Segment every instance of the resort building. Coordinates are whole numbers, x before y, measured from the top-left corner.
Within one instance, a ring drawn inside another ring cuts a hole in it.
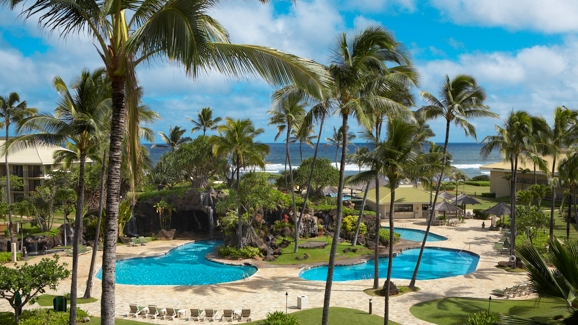
[[[421,189],[417,188],[412,185],[402,185],[396,189],[395,194],[394,215],[396,219],[408,219],[429,218],[430,193]],[[390,198],[391,192],[388,187],[380,187],[379,190],[380,202],[379,200],[381,218],[388,218],[389,214],[391,197]],[[377,211],[376,207],[375,192],[375,188],[367,191],[366,203],[373,211]]]
[[[51,145],[47,146],[34,146],[16,151],[10,151],[8,154],[8,161],[10,173],[23,179],[23,188],[11,188],[12,202],[16,202],[21,200],[26,196],[35,190],[38,186],[42,185],[45,179],[45,172],[61,168],[60,165],[55,165],[53,156],[55,151],[65,149],[62,147]],[[5,154],[0,154],[0,177],[6,176],[5,158]],[[3,147],[6,141],[5,139],[0,139],[0,148]]]

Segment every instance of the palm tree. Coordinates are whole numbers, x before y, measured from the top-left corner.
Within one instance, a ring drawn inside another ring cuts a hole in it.
[[[222,121],[221,117],[212,118],[213,114],[213,110],[209,107],[203,107],[200,112],[197,113],[197,120],[195,120],[188,118],[195,126],[191,129],[191,134],[199,130],[203,130],[203,135],[206,135],[206,130],[216,130],[218,126],[218,123]]]
[[[569,241],[570,231],[570,225],[572,218],[572,204],[574,207],[574,214],[576,217],[576,189],[578,186],[578,153],[572,152],[567,154],[567,156],[560,164],[558,168],[559,179],[560,183],[565,184],[568,188],[568,216],[566,221],[567,225],[566,230],[566,237]],[[573,198],[573,202],[569,201]]]
[[[466,136],[473,136],[477,141],[475,128],[469,121],[474,118],[487,117],[498,117],[484,103],[486,96],[484,89],[478,85],[474,77],[467,75],[458,75],[452,79],[446,75],[440,91],[440,97],[438,98],[428,92],[421,92],[424,101],[428,104],[420,109],[426,119],[432,119],[440,117],[446,119],[446,128],[444,145],[442,155],[442,162],[431,211],[430,216],[413,275],[409,285],[414,288],[427,237],[429,233],[434,213],[433,207],[436,205],[442,181],[444,177],[445,166],[447,161],[447,148],[451,123],[455,124],[464,130]]]
[[[300,164],[303,160],[303,143],[314,149],[313,141],[319,137],[315,134],[314,125],[311,123],[305,123],[302,120],[302,124],[298,126],[294,133],[294,136],[293,140],[299,142]]]
[[[339,150],[342,146],[343,142],[343,130],[341,126],[338,130],[334,125],[333,129],[333,133],[331,137],[326,137],[327,144],[325,142],[324,147],[329,146],[333,147],[334,145],[336,149],[335,156],[335,168],[338,168],[338,158]],[[348,132],[347,135],[347,142],[350,143],[356,138],[356,135],[352,132]]]
[[[393,260],[394,226],[394,216],[395,192],[401,181],[409,175],[412,175],[411,170],[417,163],[417,158],[422,151],[422,146],[426,139],[432,135],[429,129],[424,129],[413,123],[407,122],[401,119],[389,119],[387,126],[387,139],[376,147],[375,157],[380,163],[381,172],[387,176],[391,192],[390,196],[389,217],[389,226],[390,230],[389,245],[389,254],[386,285],[385,290],[385,319],[384,324],[388,324],[389,312],[389,288],[391,277]],[[375,239],[378,241],[379,237]]]
[[[227,117],[224,122],[217,129],[219,135],[211,138],[214,154],[220,156],[228,155],[234,168],[233,173],[236,179],[237,196],[239,192],[240,180],[240,169],[250,166],[256,166],[264,168],[265,162],[265,157],[270,151],[268,145],[260,143],[254,142],[254,138],[264,132],[263,128],[256,129],[252,121],[248,119],[237,120]],[[242,216],[240,206],[237,208],[238,216],[238,228],[237,232],[239,249],[243,247]]]
[[[108,118],[111,108],[111,94],[109,81],[105,69],[97,69],[92,74],[87,70],[83,70],[82,74],[72,85],[73,92],[60,77],[54,77],[53,84],[61,98],[55,111],[55,115],[47,114],[36,115],[23,120],[18,130],[40,130],[40,132],[21,136],[14,139],[10,147],[25,147],[40,143],[58,145],[68,141],[68,147],[74,150],[59,150],[55,152],[55,162],[64,162],[65,167],[73,161],[79,161],[79,176],[77,194],[74,232],[70,300],[71,308],[70,312],[72,321],[76,320],[77,285],[79,242],[84,206],[85,166],[87,157],[98,161],[104,139],[108,138]]]
[[[295,224],[298,217],[295,198],[295,190],[292,165],[289,147],[292,132],[301,124],[306,113],[304,107],[306,104],[302,97],[295,93],[291,95],[280,97],[278,93],[272,95],[273,99],[272,109],[267,113],[271,115],[269,125],[277,125],[277,134],[275,137],[275,141],[284,131],[286,135],[285,143],[286,155],[286,160],[289,164],[290,192],[291,190],[293,213],[293,220]],[[300,231],[298,227],[295,227],[295,242],[297,243],[299,239],[299,235]],[[283,92],[283,88],[279,91]],[[279,101],[275,99],[279,97]]]
[[[166,57],[183,65],[188,74],[195,78],[202,72],[213,69],[232,76],[249,73],[261,76],[268,82],[277,85],[294,83],[316,98],[323,98],[323,90],[332,83],[325,69],[319,64],[263,46],[230,44],[227,31],[219,23],[207,14],[217,2],[212,0],[146,0],[139,3],[89,0],[81,3],[66,3],[48,0],[37,0],[23,6],[23,17],[30,18],[40,14],[39,28],[59,31],[62,37],[81,32],[85,32],[93,38],[98,52],[104,63],[112,84],[112,107],[111,130],[107,187],[106,221],[103,254],[103,268],[101,307],[102,324],[114,324],[115,308],[115,276],[116,248],[121,176],[121,156],[127,106],[129,111],[136,109],[137,97],[134,91],[138,88],[135,69],[138,64],[159,57]],[[20,0],[0,0],[0,5],[9,5],[12,9],[24,1]]]
[[[160,131],[158,133],[166,144],[171,147],[171,151],[174,152],[182,144],[193,140],[189,137],[181,137],[187,131],[179,126],[171,127],[170,125],[169,130],[169,134],[168,136],[164,133]]]
[[[545,130],[541,130],[543,133],[541,137],[541,142],[544,144],[539,146],[540,153],[552,156],[552,166],[550,171],[553,175],[556,170],[556,164],[564,148],[568,148],[576,138],[578,135],[578,110],[571,110],[563,106],[555,108],[553,116],[553,123],[551,127],[546,124]],[[552,194],[550,217],[549,237],[553,237],[554,221],[554,216],[556,193],[553,189]]]
[[[515,252],[516,226],[516,188],[518,165],[519,161],[526,158],[525,153],[534,151],[535,143],[533,130],[534,122],[536,118],[524,111],[512,111],[504,122],[504,127],[496,125],[497,135],[491,136],[487,136],[482,142],[484,145],[480,152],[483,157],[487,157],[492,151],[496,149],[500,150],[503,159],[509,161],[511,166],[512,176],[510,180],[511,210],[511,226],[510,255],[513,256]]]
[[[38,113],[37,109],[27,107],[26,101],[20,101],[20,96],[15,92],[11,92],[7,97],[0,96],[0,128],[5,128],[5,138],[8,142],[10,124],[15,123],[19,123],[27,117]],[[10,172],[8,158],[8,152],[6,149],[5,156],[6,180],[7,178],[6,187],[7,203],[10,208],[11,203],[10,180]],[[12,244],[14,241],[12,230],[12,213],[9,207],[8,212],[9,219],[10,239]]]
[[[333,242],[331,247],[325,291],[322,321],[323,325],[327,325],[336,251],[342,219],[343,191],[345,168],[349,129],[348,119],[351,114],[364,126],[371,125],[364,111],[369,107],[386,103],[378,93],[382,86],[380,79],[384,76],[391,74],[396,74],[398,80],[416,80],[416,73],[410,66],[409,58],[403,53],[400,45],[389,32],[380,27],[369,27],[350,38],[345,34],[338,35],[332,50],[332,61],[328,69],[335,85],[331,93],[336,102],[337,110],[343,120],[340,127],[342,152],[341,156],[340,177],[337,198],[337,215]],[[387,62],[397,66],[388,69]]]

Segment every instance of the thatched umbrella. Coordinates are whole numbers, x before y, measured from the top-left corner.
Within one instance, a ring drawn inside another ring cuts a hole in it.
[[[466,204],[471,204],[473,205],[478,204],[482,204],[479,201],[472,197],[471,197],[464,193],[462,193],[452,200],[452,204],[453,203],[457,205],[463,205],[464,212],[466,209]]]
[[[484,213],[498,216],[500,217],[504,215],[509,215],[511,214],[511,210],[510,206],[509,206],[503,202],[499,202],[499,203],[492,207],[488,209],[483,211]],[[492,226],[494,225],[492,222]]]
[[[454,196],[444,190],[444,191],[439,194],[439,198],[440,197],[446,200],[450,200],[454,198]]]
[[[445,213],[445,212],[449,212],[462,211],[462,209],[446,201],[444,201],[437,204],[436,205],[434,209],[436,211],[443,211],[444,213],[444,217],[446,216]]]

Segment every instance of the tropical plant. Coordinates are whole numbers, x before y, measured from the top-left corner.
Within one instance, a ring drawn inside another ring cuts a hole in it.
[[[528,188],[528,190],[532,192],[535,202],[536,207],[540,207],[541,205],[542,200],[546,197],[551,195],[552,189],[552,188],[546,185],[542,184],[535,184]]]
[[[237,196],[240,192],[240,175],[241,169],[251,166],[265,167],[265,157],[271,149],[265,144],[254,142],[255,137],[264,132],[262,128],[256,129],[252,121],[248,119],[238,120],[234,120],[231,118],[226,118],[224,123],[218,127],[219,136],[212,137],[211,142],[214,154],[221,156],[229,156],[233,166],[233,174],[236,178]],[[239,248],[243,248],[242,215],[240,206],[238,206],[238,227],[237,234],[239,242],[238,244]]]
[[[71,306],[71,313],[73,318],[76,308],[79,242],[84,208],[85,172],[86,159],[99,160],[102,147],[108,137],[108,117],[111,111],[111,91],[108,77],[105,69],[98,69],[93,72],[85,69],[69,88],[59,75],[53,79],[53,85],[61,97],[55,110],[55,115],[46,113],[29,117],[22,121],[18,130],[36,130],[37,132],[18,137],[9,142],[9,147],[30,147],[39,143],[57,145],[67,142],[72,150],[57,150],[54,155],[56,163],[63,161],[67,167],[72,161],[79,161],[79,172],[78,187],[76,195],[76,208],[73,247],[73,255],[70,298]]]
[[[197,120],[195,120],[188,118],[193,124],[195,126],[191,129],[191,133],[194,133],[195,131],[202,130],[203,132],[203,136],[206,136],[206,130],[216,130],[218,126],[218,123],[222,121],[222,117],[217,117],[213,120],[213,110],[209,107],[203,107],[200,112],[197,113]]]
[[[167,153],[175,155],[175,160],[173,164],[168,166],[169,170],[171,167],[183,177],[190,182],[193,188],[205,188],[209,183],[209,179],[229,165],[225,157],[216,155],[214,153],[208,137],[204,136],[200,136],[192,141],[182,145],[173,153]]]
[[[8,141],[9,137],[9,131],[11,123],[19,123],[27,117],[38,113],[37,109],[27,107],[26,101],[21,101],[19,96],[15,91],[6,96],[0,96],[0,128],[5,128],[5,140]],[[7,178],[6,187],[7,204],[10,206],[12,201],[10,191],[11,187],[10,182],[10,178]],[[9,154],[8,150],[4,150],[6,175],[11,175],[10,171],[8,159]],[[8,210],[9,222],[9,229],[12,229],[12,214],[10,209]],[[11,231],[10,232],[10,242],[15,242]]]
[[[476,133],[474,125],[470,123],[470,119],[484,117],[497,117],[498,115],[492,112],[484,103],[486,96],[484,89],[478,85],[474,77],[467,75],[458,75],[451,79],[446,74],[441,88],[439,98],[428,92],[424,91],[420,94],[427,104],[418,110],[422,112],[424,118],[429,120],[440,117],[446,120],[446,128],[444,144],[442,152],[442,161],[439,176],[437,181],[436,190],[424,239],[421,246],[414,272],[410,281],[409,287],[414,288],[423,255],[426,239],[429,233],[433,219],[434,212],[443,178],[447,160],[447,147],[449,139],[450,126],[453,123],[464,130],[466,136],[472,136],[477,140]]]
[[[168,136],[160,130],[158,133],[163,141],[170,147],[173,152],[178,149],[181,144],[192,141],[191,137],[181,137],[187,131],[179,126],[171,127],[170,125],[169,130],[169,134]]]
[[[568,199],[568,216],[566,219],[566,238],[569,238],[570,232],[570,225],[572,218],[572,206],[574,206],[574,216],[578,215],[576,209],[577,211],[576,198],[576,193],[578,185],[578,152],[568,152],[566,158],[562,160],[558,168],[558,182],[567,186],[568,189],[566,195]]]
[[[343,140],[343,129],[340,127],[339,129],[334,126],[333,128],[333,132],[331,137],[327,137],[326,140],[327,141],[324,145],[324,147],[330,146],[331,147],[335,146],[335,168],[339,168],[338,163],[338,158],[339,150],[342,146]],[[352,132],[348,132],[347,135],[347,142],[350,143],[356,138],[356,135]]]
[[[339,177],[339,171],[334,167],[329,159],[325,158],[318,158],[315,163],[316,167],[312,170],[313,174],[311,178],[311,168],[313,161],[312,157],[304,160],[298,168],[294,172],[296,186],[301,188],[306,187],[307,191],[318,196],[323,196],[323,189],[324,187],[338,183]]]
[[[263,46],[230,44],[226,31],[218,22],[207,14],[217,2],[210,0],[149,0],[136,4],[131,2],[93,1],[72,4],[45,0],[36,0],[22,7],[24,18],[39,17],[40,28],[58,31],[62,37],[82,32],[87,34],[94,39],[96,48],[105,65],[111,79],[113,110],[111,121],[110,154],[107,181],[107,215],[103,259],[103,268],[101,310],[102,324],[113,325],[115,316],[115,273],[118,208],[120,195],[121,171],[121,156],[128,106],[128,117],[132,116],[138,105],[136,70],[138,64],[160,57],[167,57],[176,62],[181,63],[191,76],[196,77],[202,72],[213,69],[226,74],[236,76],[246,73],[259,75],[272,84],[283,84],[294,83],[318,98],[323,98],[322,91],[330,82],[325,70],[316,63]],[[23,0],[1,0],[0,5],[9,5],[13,10]],[[174,34],[175,29],[182,32]]]
[[[493,150],[498,149],[501,153],[503,159],[509,161],[511,166],[512,176],[510,180],[511,207],[510,222],[510,230],[511,234],[510,243],[510,255],[515,255],[516,223],[516,189],[518,165],[519,161],[528,156],[530,152],[535,152],[535,140],[533,130],[536,118],[524,111],[512,111],[504,122],[504,127],[496,125],[497,135],[491,136],[487,136],[482,142],[484,145],[480,152],[483,157],[487,157]],[[545,167],[543,162],[541,166]]]
[[[548,218],[542,211],[539,207],[531,206],[517,206],[517,226],[519,230],[525,234],[527,239],[532,243],[534,239],[538,236],[540,230],[544,227],[548,226]]]

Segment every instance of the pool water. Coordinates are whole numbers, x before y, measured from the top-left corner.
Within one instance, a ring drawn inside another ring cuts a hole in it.
[[[476,270],[479,259],[478,255],[470,252],[444,248],[430,247],[425,247],[417,278],[419,280],[437,279],[468,274]],[[348,266],[335,266],[333,278],[334,281],[347,281],[356,280],[373,279],[374,267],[374,261],[371,260],[366,263]],[[392,278],[397,279],[411,279],[417,262],[417,258],[419,254],[419,249],[410,249],[393,258]],[[321,266],[302,271],[299,276],[305,280],[326,281],[327,275],[327,266]],[[385,279],[387,276],[387,270],[388,258],[379,258],[379,277]]]
[[[116,283],[138,285],[202,285],[224,283],[244,279],[254,274],[258,269],[251,266],[235,266],[218,263],[207,260],[205,256],[214,250],[216,246],[222,245],[221,241],[198,241],[183,245],[171,250],[164,255],[155,257],[135,258],[120,260],[116,262]],[[97,278],[102,279],[102,269],[97,273]]]
[[[422,242],[425,235],[425,231],[423,230],[407,228],[400,228],[396,227],[395,232],[400,234],[401,238],[406,240],[413,241]],[[436,234],[429,232],[427,242],[433,242],[444,241],[449,238]],[[389,227],[381,227],[385,229],[389,229]]]

